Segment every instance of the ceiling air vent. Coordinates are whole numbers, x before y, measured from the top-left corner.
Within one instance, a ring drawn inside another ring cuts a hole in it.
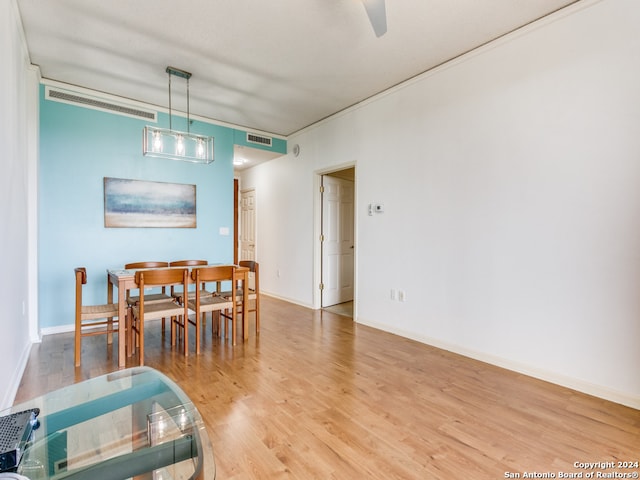
[[[257,134],[247,133],[247,142],[252,143],[258,144],[271,147],[272,145],[272,138],[258,135]]]
[[[81,105],[90,108],[119,114],[131,117],[138,118],[155,122],[156,120],[156,112],[144,110],[121,104],[116,103],[93,97],[48,87],[46,98],[50,100],[57,101],[74,105]]]

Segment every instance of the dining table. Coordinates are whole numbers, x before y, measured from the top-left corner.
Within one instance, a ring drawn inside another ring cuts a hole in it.
[[[127,291],[138,288],[135,278],[135,273],[140,269],[129,269],[118,268],[114,269],[107,269],[107,299],[108,303],[117,303],[118,307],[118,350],[118,367],[126,367],[126,342],[121,340],[126,338],[126,322],[119,319],[125,319],[127,312]],[[245,302],[247,302],[249,293],[249,268],[237,265],[233,265],[238,276],[242,283],[242,325],[243,339],[248,341],[249,333],[248,318],[246,313]],[[189,283],[193,283],[191,276],[191,270],[194,268],[205,268],[201,266],[196,267],[164,267],[167,268],[189,268]],[[114,299],[114,286],[117,290],[117,297]],[[221,264],[212,264],[211,266],[225,266]],[[232,291],[235,291],[236,287],[234,285]]]

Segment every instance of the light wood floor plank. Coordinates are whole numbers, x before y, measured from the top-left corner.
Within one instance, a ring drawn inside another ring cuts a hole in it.
[[[353,323],[349,318],[327,312],[315,311],[264,296],[261,305],[261,333],[257,338],[252,327],[250,340],[232,347],[229,341],[211,336],[209,319],[201,356],[182,357],[181,350],[171,348],[168,334],[163,338],[159,323],[146,325],[145,362],[170,376],[187,392],[204,417],[213,445],[219,479],[243,480],[254,479],[456,479],[460,478],[491,479],[505,478],[505,472],[579,472],[573,462],[640,460],[640,411],[635,410]],[[73,367],[73,334],[44,337],[42,344],[34,345],[17,397],[17,402],[117,369],[116,348],[106,346],[104,337],[89,337],[83,341],[82,367]]]

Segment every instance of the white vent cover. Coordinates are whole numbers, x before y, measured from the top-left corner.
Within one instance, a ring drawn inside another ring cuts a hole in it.
[[[75,92],[66,91],[58,88],[47,87],[46,92],[46,99],[74,105],[80,105],[94,109],[146,120],[156,122],[156,112],[142,109],[86,95]]]
[[[251,133],[247,133],[247,142],[249,143],[253,143],[262,145],[267,146],[272,146],[272,138]]]

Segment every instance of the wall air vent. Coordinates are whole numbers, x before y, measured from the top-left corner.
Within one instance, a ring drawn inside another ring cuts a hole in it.
[[[272,138],[250,133],[247,133],[247,142],[249,143],[253,143],[271,147],[272,145]]]
[[[81,105],[85,107],[141,119],[149,121],[156,122],[156,112],[142,109],[86,95],[67,91],[57,88],[47,87],[46,92],[46,99],[74,105]]]

